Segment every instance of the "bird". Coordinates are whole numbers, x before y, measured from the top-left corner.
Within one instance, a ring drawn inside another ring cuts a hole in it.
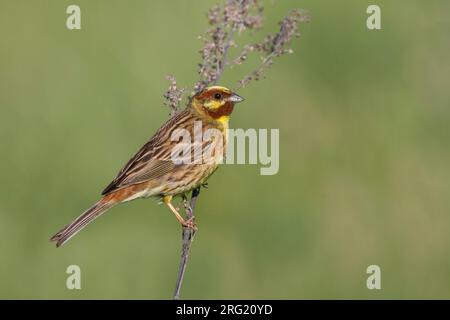
[[[168,207],[183,227],[197,229],[193,219],[185,220],[172,202],[173,198],[179,195],[183,196],[192,190],[206,184],[207,179],[213,174],[226,156],[227,134],[230,116],[234,109],[235,104],[244,100],[241,96],[226,87],[214,85],[205,88],[191,97],[183,110],[176,113],[165,122],[157,131],[122,168],[110,184],[103,190],[100,200],[85,211],[78,217],[55,234],[50,240],[56,243],[56,247],[60,247],[90,223],[116,205],[140,198],[157,198]],[[192,142],[192,137],[199,134],[209,135],[201,140]]]

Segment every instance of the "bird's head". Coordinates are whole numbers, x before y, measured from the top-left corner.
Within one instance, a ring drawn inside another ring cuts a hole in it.
[[[225,87],[219,86],[212,86],[206,88],[197,94],[192,98],[192,107],[202,115],[208,119],[220,122],[224,124],[228,123],[229,117],[233,110],[235,104],[244,100],[243,98]]]

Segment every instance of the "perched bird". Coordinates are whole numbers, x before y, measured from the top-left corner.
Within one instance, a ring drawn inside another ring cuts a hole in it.
[[[118,204],[140,198],[159,197],[162,201],[172,212],[183,226],[196,228],[194,222],[183,218],[171,202],[174,196],[184,194],[205,183],[209,176],[215,171],[222,160],[226,151],[228,122],[235,104],[244,99],[223,86],[211,86],[193,96],[184,110],[177,113],[169,119],[141,149],[133,156],[119,172],[114,180],[103,190],[101,199],[72,222],[66,226],[52,237],[50,241],[55,241],[57,247],[61,246],[88,224],[108,210]],[[208,136],[199,142],[186,145],[186,140],[183,145],[176,137],[185,134],[192,137],[198,134],[200,130],[200,134],[209,132]],[[207,149],[208,157],[196,157],[199,150],[203,150],[199,155],[204,156]]]

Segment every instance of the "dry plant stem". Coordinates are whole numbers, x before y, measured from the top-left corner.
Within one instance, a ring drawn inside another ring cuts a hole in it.
[[[214,84],[216,84],[218,83],[220,78],[222,75],[227,64],[227,58],[228,52],[231,46],[231,44],[233,40],[234,35],[236,31],[236,27],[234,25],[233,27],[229,34],[228,39],[225,45],[223,52],[222,61],[220,61],[219,68],[216,70],[218,70]]]
[[[173,300],[180,300],[180,293],[185,272],[189,256],[191,246],[195,233],[194,229],[183,226],[182,235],[182,241],[181,258],[179,266],[178,274]],[[187,200],[186,198],[183,199],[185,206],[186,215],[188,220],[190,219],[195,220],[194,211],[196,202],[200,192],[200,187],[198,187],[192,191],[191,199],[188,207]]]

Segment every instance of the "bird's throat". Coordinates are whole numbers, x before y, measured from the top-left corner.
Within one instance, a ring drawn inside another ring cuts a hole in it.
[[[216,110],[212,110],[205,107],[203,107],[204,111],[212,118],[216,120],[222,119],[228,121],[228,119],[233,110],[234,107],[232,103],[228,102]]]

